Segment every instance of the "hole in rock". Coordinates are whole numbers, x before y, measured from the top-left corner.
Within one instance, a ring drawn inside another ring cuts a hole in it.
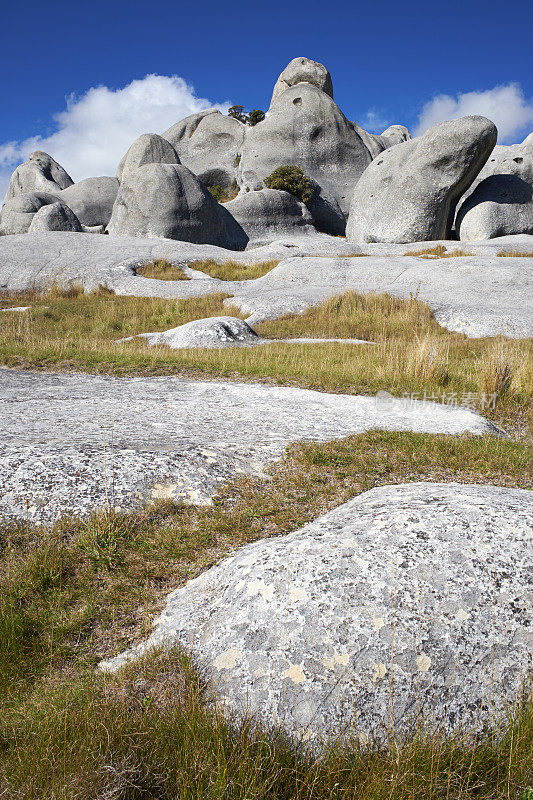
[[[293,104],[296,105],[301,105],[302,103],[302,98],[300,97],[293,99]]]

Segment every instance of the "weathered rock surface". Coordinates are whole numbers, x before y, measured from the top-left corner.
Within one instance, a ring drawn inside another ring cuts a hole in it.
[[[76,218],[72,211],[54,195],[43,192],[29,192],[22,194],[17,194],[5,202],[0,213],[0,236],[23,234],[28,232],[36,215],[47,206],[53,205],[55,209],[50,217],[48,211],[42,218],[42,222],[37,224],[32,230],[39,232],[54,230],[67,231],[81,231],[80,224],[75,222]]]
[[[182,165],[169,163],[149,163],[133,168],[126,159],[119,190],[107,231],[112,235],[158,237],[190,242],[214,244],[232,249],[244,249],[247,242],[246,235],[223,206],[217,203],[207,189],[191,171]]]
[[[311,215],[305,205],[288,192],[265,188],[257,191],[241,191],[235,199],[223,205],[244,230],[249,239],[249,243],[264,244],[282,236],[304,234],[312,234],[316,233]]]
[[[433,126],[418,139],[403,142],[381,153],[369,166],[354,190],[346,236],[352,241],[375,242],[408,242],[447,239],[450,234],[455,214],[456,203],[486,162],[496,142],[497,130],[492,122],[481,116],[468,116]]]
[[[460,239],[464,240],[487,239],[504,235],[533,233],[533,133],[521,144],[506,146],[496,146],[489,159],[475,182],[475,188],[463,200],[457,214],[456,229]]]
[[[245,125],[232,117],[226,116],[216,109],[210,109],[190,116],[179,122],[163,133],[163,137],[171,143],[178,153],[181,162],[197,175],[207,187],[220,186],[224,191],[229,191],[236,180],[238,171],[239,157],[246,129]]]
[[[56,202],[42,206],[35,214],[28,229],[28,233],[52,231],[75,232],[81,232],[82,228],[79,220],[69,207],[57,200]]]
[[[28,160],[15,169],[11,177],[9,186],[4,201],[8,201],[18,195],[33,192],[55,193],[72,185],[73,181],[66,171],[49,155],[42,151],[35,151],[29,156]]]
[[[518,338],[533,335],[533,326],[530,300],[533,290],[532,258],[498,258],[500,250],[533,253],[533,236],[510,236],[467,245],[472,256],[433,260],[404,256],[405,250],[423,250],[435,243],[419,243],[409,246],[386,243],[365,244],[364,248],[339,238],[322,235],[286,237],[267,245],[240,252],[207,245],[139,237],[84,236],[57,232],[19,236],[0,236],[0,290],[12,292],[33,288],[45,288],[59,280],[66,286],[75,282],[89,291],[103,285],[118,294],[183,299],[221,292],[233,295],[230,301],[251,317],[249,323],[302,311],[332,296],[351,289],[360,293],[385,292],[394,296],[408,298],[413,294],[429,305],[441,325],[469,336],[488,336],[503,335]],[[246,264],[275,259],[282,262],[262,279],[235,282],[218,280],[186,266],[194,260],[209,259],[222,263],[230,258]],[[177,282],[148,279],[136,274],[138,267],[155,259],[166,259],[184,269],[191,280]],[[465,246],[452,242],[441,242],[451,250]],[[365,258],[346,258],[360,252],[367,253]]]
[[[249,129],[243,145],[240,166],[240,184],[251,189],[263,188],[263,181],[279,166],[294,165],[301,167],[306,175],[317,183],[325,200],[340,210],[338,224],[344,221],[355,185],[372,159],[369,148],[370,136],[363,129],[347,120],[330,96],[317,87],[308,83],[299,83],[286,89],[274,98],[269,112],[264,121]]]
[[[114,177],[102,176],[85,179],[68,187],[57,194],[58,199],[65,203],[74,213],[82,224],[89,227],[107,226],[111,217],[113,205],[117,196],[119,185],[118,179]]]
[[[280,75],[274,87],[271,104],[282,92],[298,83],[308,83],[315,86],[333,98],[333,88],[331,76],[325,66],[320,63],[304,57],[297,57],[290,62]]]
[[[121,160],[117,169],[117,178],[121,183],[125,173],[131,170],[135,170],[143,166],[156,163],[175,164],[180,164],[180,160],[175,150],[169,142],[164,138],[156,134],[143,134],[135,140]]]
[[[174,377],[144,378],[116,378],[107,376],[34,373],[0,369],[0,516],[51,522],[64,512],[89,513],[94,507],[111,505],[125,509],[154,497],[205,503],[216,491],[220,483],[239,473],[261,475],[266,464],[280,457],[289,442],[301,440],[325,441],[375,428],[450,433],[491,433],[495,429],[488,421],[470,410],[428,402],[329,394],[293,388],[234,383],[184,380]]]
[[[417,483],[382,487],[368,491],[292,534],[251,544],[171,594],[148,642],[101,666],[111,670],[153,645],[178,643],[187,647],[216,687],[218,698],[235,711],[253,713],[268,724],[277,723],[304,739],[355,732],[364,738],[386,733],[393,721],[396,732],[405,731],[421,714],[444,724],[448,730],[464,722],[478,729],[515,702],[522,684],[533,668],[533,635],[528,625],[531,613],[533,496],[530,492],[489,486]]]
[[[166,331],[161,332],[140,334],[136,337],[129,337],[120,341],[127,341],[132,338],[144,338],[150,346],[164,345],[174,349],[184,348],[211,347],[217,348],[255,343],[259,338],[257,334],[245,321],[238,318],[227,316],[222,316],[196,320]]]

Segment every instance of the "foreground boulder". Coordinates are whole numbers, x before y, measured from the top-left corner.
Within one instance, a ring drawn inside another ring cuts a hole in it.
[[[11,177],[4,203],[19,195],[31,192],[37,192],[54,193],[62,190],[72,185],[73,181],[66,171],[49,155],[42,151],[35,151],[29,156],[28,161],[16,168]]]
[[[196,320],[166,331],[155,333],[146,333],[118,341],[127,341],[133,338],[144,338],[150,346],[164,345],[173,349],[205,347],[212,348],[232,347],[238,345],[254,344],[259,341],[258,335],[245,321],[238,318],[227,316],[222,316]]]
[[[235,199],[225,204],[227,210],[244,230],[251,243],[261,244],[270,242],[277,238],[301,234],[316,234],[312,218],[306,206],[289,192],[265,188],[258,191],[241,191]]]
[[[182,165],[167,163],[148,163],[136,168],[129,168],[126,159],[120,187],[107,231],[115,235],[176,239],[182,241],[217,245],[230,249],[244,249],[248,240],[244,232],[223,206],[217,203],[209,192],[193,173]]]
[[[419,138],[401,143],[385,151],[374,160],[357,185],[353,194],[346,237],[354,241],[403,243],[417,241],[440,240],[449,238],[454,218],[457,201],[474,179],[488,158],[496,142],[497,130],[493,123],[481,116],[469,116],[435,125]]]
[[[45,231],[50,230],[70,232],[74,231],[78,232],[82,230],[75,214],[62,202],[54,195],[43,192],[29,192],[23,194],[19,194],[4,203],[0,216],[0,235],[24,234],[30,231]],[[42,211],[43,212],[36,224],[32,227],[34,219]],[[54,206],[53,210],[49,211],[43,210],[49,206]]]
[[[107,226],[110,220],[113,206],[118,192],[119,183],[116,177],[101,176],[85,179],[57,193],[57,198],[68,206],[84,226]]]
[[[462,203],[457,213],[456,228],[459,238],[464,240],[487,239],[507,235],[533,233],[533,133],[523,143],[510,146],[496,146],[487,163],[479,175],[474,189]]]
[[[533,587],[531,564],[531,525],[533,498],[528,491],[482,486],[415,483],[371,489],[292,534],[250,544],[171,594],[149,642],[101,666],[110,670],[154,645],[179,643],[189,648],[217,691],[217,697],[235,711],[255,714],[268,724],[276,722],[303,739],[337,735],[356,729],[361,738],[384,734],[393,720],[396,732],[405,731],[419,717],[427,716],[450,729],[465,722],[479,729],[516,700],[531,664],[533,634],[527,626],[528,604]]]
[[[243,123],[214,109],[209,109],[187,117],[173,126],[163,133],[163,137],[169,141],[177,152],[182,163],[195,173],[207,187],[218,187],[228,194],[236,183],[241,148],[243,143],[246,127]]]

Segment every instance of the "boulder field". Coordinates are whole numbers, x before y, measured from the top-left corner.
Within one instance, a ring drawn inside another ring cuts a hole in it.
[[[492,121],[476,115],[437,124],[414,140],[405,126],[393,125],[376,135],[347,119],[335,101],[331,75],[324,65],[301,56],[292,60],[276,80],[268,112],[258,121],[224,114],[218,109],[205,109],[175,123],[162,134],[146,133],[137,138],[118,164],[116,177],[87,178],[75,184],[64,168],[49,155],[37,150],[13,172],[0,217],[0,236],[37,231],[106,232],[113,236],[159,237],[200,244],[207,243],[239,251],[293,233],[313,235],[317,231],[336,236],[346,234],[354,242],[410,242],[458,238],[469,241],[515,234],[533,234],[533,133],[520,145],[496,146],[497,130]],[[292,182],[269,189],[269,177],[282,166],[294,170]],[[41,206],[61,202],[54,210],[40,212]],[[32,227],[32,215],[40,213],[39,221]]]

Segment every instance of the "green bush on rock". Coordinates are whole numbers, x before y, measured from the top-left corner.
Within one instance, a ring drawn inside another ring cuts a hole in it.
[[[272,189],[287,191],[304,203],[306,203],[311,199],[313,192],[310,180],[299,166],[284,165],[277,168],[267,177],[264,180],[265,186]]]

